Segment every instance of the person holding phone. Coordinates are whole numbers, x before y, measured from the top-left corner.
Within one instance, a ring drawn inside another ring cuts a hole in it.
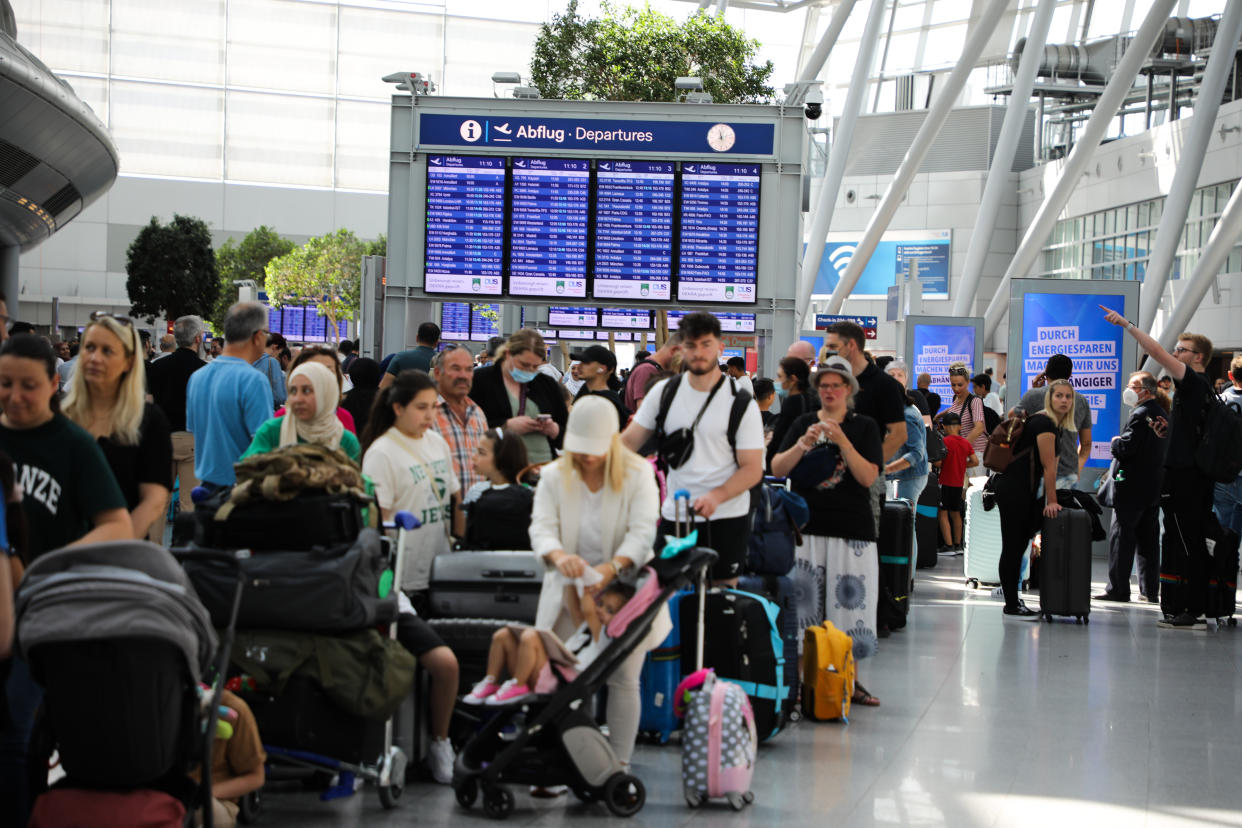
[[[557,381],[538,371],[545,359],[546,347],[542,336],[534,329],[524,328],[516,332],[498,349],[494,363],[474,372],[471,397],[484,413],[489,428],[504,428],[522,437],[531,464],[543,464],[551,461],[561,446],[561,436],[568,418],[568,410]]]

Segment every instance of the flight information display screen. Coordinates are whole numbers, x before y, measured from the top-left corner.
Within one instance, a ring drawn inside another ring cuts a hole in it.
[[[548,322],[549,326],[578,327],[585,326],[596,327],[598,323],[598,312],[596,308],[587,306],[579,307],[563,307],[553,306],[548,308]]]
[[[632,341],[634,334],[627,332],[613,332],[597,331],[595,335],[597,340],[604,341],[608,341],[611,334],[613,341],[619,342],[626,341],[624,342]]]
[[[589,222],[590,162],[586,160],[560,159],[513,158],[512,203],[510,219],[510,252],[509,295],[520,296],[585,298]]]
[[[485,342],[492,337],[500,335],[499,319],[500,309],[500,304],[471,304],[470,309],[470,340],[478,342]],[[485,317],[484,312],[488,313],[492,318]]]
[[[467,341],[470,337],[470,308],[469,303],[459,302],[443,302],[442,306],[440,327],[442,339],[452,341]]]
[[[597,298],[666,300],[671,299],[673,218],[675,169],[673,164],[635,161],[601,160],[597,166],[594,212],[596,233],[593,266],[593,295]]]
[[[678,301],[755,303],[757,278],[760,166],[747,164],[682,163]]]
[[[440,293],[501,295],[503,274],[504,213],[506,189],[505,159],[462,156],[429,156],[427,169],[424,289],[427,293]]]
[[[756,315],[749,313],[726,313],[714,313],[720,323],[722,332],[735,333],[754,333],[756,324]],[[668,315],[668,325],[670,331],[676,330],[682,318],[692,311],[678,310],[669,310]]]
[[[634,329],[647,330],[652,328],[652,311],[645,309],[635,309],[601,308],[601,317],[600,326],[606,328]]]

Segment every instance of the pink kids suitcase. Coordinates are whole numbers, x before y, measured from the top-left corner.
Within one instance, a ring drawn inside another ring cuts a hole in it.
[[[716,679],[711,670],[700,670],[685,679],[678,688],[676,698],[685,711],[682,764],[683,790],[687,803],[693,808],[701,807],[708,799],[725,797],[735,810],[740,810],[755,799],[751,787],[758,742],[753,712],[749,700],[741,687],[728,681]]]

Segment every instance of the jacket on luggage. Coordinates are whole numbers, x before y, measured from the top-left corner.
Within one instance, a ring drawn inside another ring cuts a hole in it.
[[[1158,505],[1162,486],[1164,461],[1168,438],[1155,435],[1147,420],[1168,416],[1161,405],[1153,398],[1134,407],[1120,435],[1113,438],[1111,444],[1112,455],[1116,460],[1121,479],[1113,479],[1113,506],[1120,509],[1137,510]]]

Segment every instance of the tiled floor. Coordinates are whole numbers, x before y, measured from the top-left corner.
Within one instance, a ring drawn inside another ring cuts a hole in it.
[[[678,747],[639,746],[635,768],[648,787],[647,807],[633,820],[613,820],[602,806],[582,806],[574,800],[536,801],[521,793],[510,824],[551,826],[575,823],[641,825],[825,826],[913,825],[1070,827],[1075,826],[1242,826],[1242,628],[1188,632],[1156,629],[1157,608],[1145,605],[1093,605],[1090,626],[1002,621],[999,600],[962,586],[960,557],[919,573],[909,628],[882,642],[879,654],[863,666],[862,680],[884,702],[879,709],[856,710],[848,726],[800,722],[760,749],[755,804],[738,814],[720,802],[692,812],[681,798]],[[347,800],[321,805],[312,793],[265,792],[263,825],[320,826],[474,825],[491,823],[478,811],[462,812],[448,787],[421,784],[408,787],[397,811],[384,812],[369,788]],[[1096,591],[1103,585],[1103,561],[1095,561]]]

